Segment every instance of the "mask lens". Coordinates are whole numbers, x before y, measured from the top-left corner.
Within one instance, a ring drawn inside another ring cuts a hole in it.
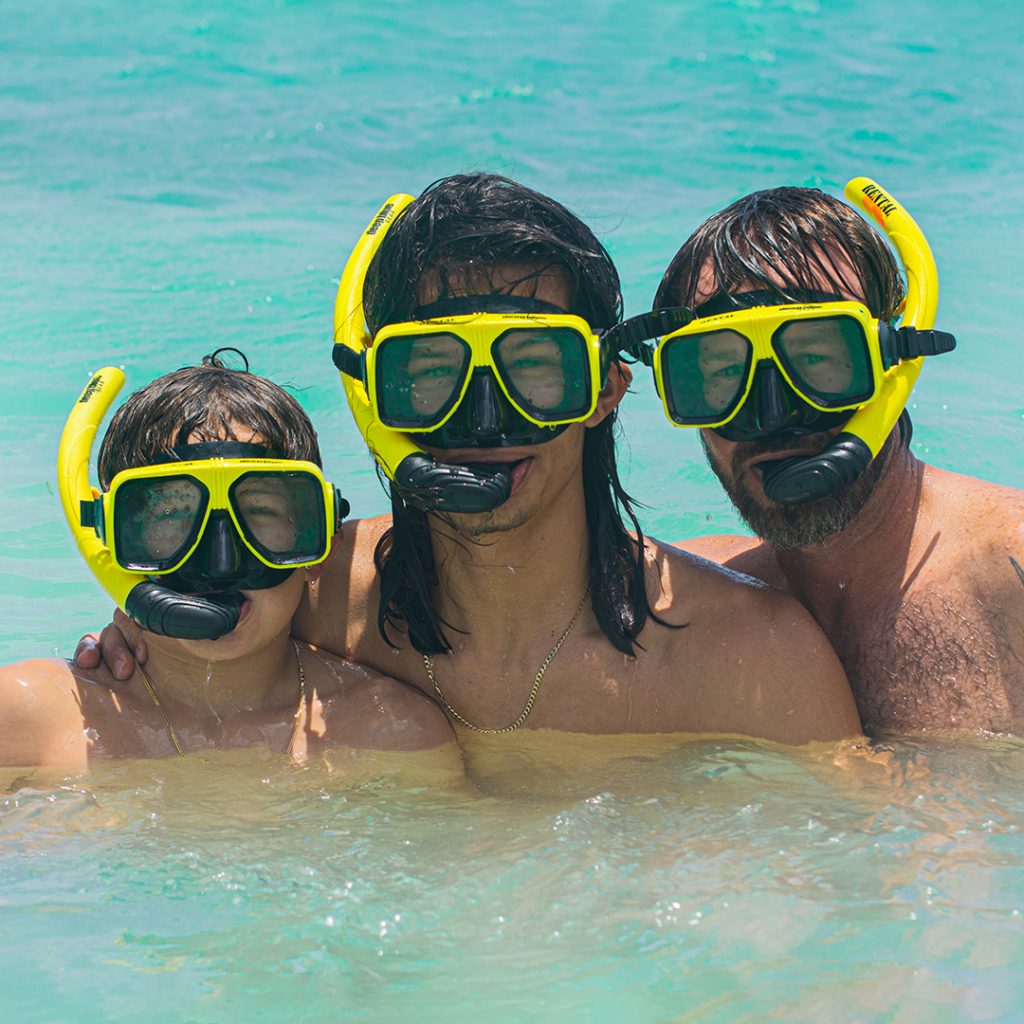
[[[744,336],[728,329],[701,334],[693,334],[671,339],[664,344],[661,355],[662,373],[667,404],[675,422],[693,425],[720,421],[731,412],[743,394],[749,375],[753,347]]]
[[[873,380],[868,345],[861,324],[854,318],[846,315],[791,321],[782,325],[773,336],[773,348],[796,387],[808,399],[825,408],[844,407],[868,401],[873,396]]]
[[[535,329],[515,329],[507,331],[495,342],[492,351],[495,364],[512,398],[522,411],[543,422],[563,420],[587,414],[590,410],[591,382],[586,338],[570,327],[547,328],[539,327]]]
[[[176,564],[193,544],[206,510],[208,491],[199,481],[187,476],[128,480],[116,492],[114,510],[115,547],[119,564],[124,568],[140,571],[164,571]]]
[[[379,343],[376,355],[376,386],[379,417],[387,426],[422,429],[429,429],[439,423],[458,399],[468,370],[470,355],[469,347],[453,334],[439,333],[425,335],[388,338]]]
[[[233,509],[247,541],[269,562],[282,566],[318,560],[326,553],[328,542],[323,490],[317,478],[306,472],[283,473],[250,472],[241,477],[231,485],[229,496]]]

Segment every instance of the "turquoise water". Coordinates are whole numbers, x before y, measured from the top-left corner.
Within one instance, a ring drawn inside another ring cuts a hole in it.
[[[942,280],[941,324],[958,332],[959,352],[927,367],[913,399],[917,451],[941,466],[1016,485],[1024,483],[1024,362],[1016,351],[1024,197],[1016,4],[743,2],[546,5],[183,2],[173,5],[8,0],[0,26],[0,162],[3,391],[0,580],[0,658],[69,651],[79,632],[106,620],[108,605],[76,557],[53,492],[53,455],[67,406],[99,364],[124,365],[130,388],[225,344],[245,349],[259,372],[294,383],[320,429],[327,465],[360,515],[384,510],[384,497],[349,420],[327,355],[334,288],[348,246],[384,196],[459,170],[496,169],[552,194],[583,215],[611,249],[622,275],[628,313],[646,309],[664,266],[693,225],[741,193],[776,184],[813,184],[838,192],[848,176],[870,174],[907,204],[935,246]],[[102,1021],[145,1013],[155,1021],[264,1019],[505,1020],[573,1014],[589,1020],[1020,1020],[1024,891],[1024,749],[999,744],[896,746],[882,783],[852,768],[853,796],[812,780],[800,758],[757,748],[697,747],[645,771],[581,779],[555,801],[521,796],[475,805],[403,789],[357,790],[273,764],[231,773],[232,793],[222,794],[197,765],[111,768],[92,781],[31,785],[0,810],[0,947],[11,983],[0,991],[4,1019]],[[623,465],[650,532],[667,539],[738,528],[690,433],[671,429],[641,378],[624,412]]]

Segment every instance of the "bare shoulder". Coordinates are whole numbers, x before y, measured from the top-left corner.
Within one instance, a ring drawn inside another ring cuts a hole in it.
[[[760,541],[755,537],[739,535],[708,535],[675,542],[673,546],[718,562],[723,562],[728,558],[759,545]]]
[[[973,579],[979,590],[1024,592],[1024,490],[995,484],[928,466],[926,470],[926,513],[922,525],[943,539],[943,569],[957,576],[961,583]]]
[[[27,660],[0,667],[0,763],[9,766],[60,765],[71,767],[85,767],[88,759],[78,680],[65,660],[53,658]]]
[[[790,743],[832,740],[859,734],[860,726],[849,685],[836,653],[808,611],[795,599],[753,578],[674,547],[653,543],[650,556],[658,568],[661,590],[654,608],[661,618],[686,628],[662,631],[664,642],[675,650],[674,661],[698,670],[705,681],[701,697],[712,731],[740,733]]]
[[[421,691],[373,669],[311,648],[307,663],[307,671],[322,720],[322,741],[329,745],[340,745],[379,750],[426,750],[455,743],[454,733],[442,710]]]
[[[655,610],[680,605],[703,619],[719,623],[721,629],[728,630],[733,641],[742,636],[756,636],[758,641],[763,641],[763,630],[770,628],[798,641],[821,636],[820,631],[808,612],[796,599],[771,586],[762,579],[687,551],[654,542],[649,555],[657,566],[661,592]]]
[[[763,580],[780,589],[785,589],[785,580],[771,549],[758,538],[739,535],[712,535],[677,542],[674,546],[680,549],[721,564],[738,572]]]
[[[707,554],[676,545],[668,545],[647,536],[645,540],[649,599],[655,611],[676,604],[681,596],[686,595],[692,598],[699,594],[701,602],[710,610],[719,611],[719,602],[752,600],[756,605],[760,599],[756,595],[768,593],[769,587],[761,578],[735,567],[735,558],[727,564]]]
[[[971,522],[982,535],[1010,529],[1020,535],[1024,530],[1024,490],[991,482],[925,465],[925,485],[930,514],[946,519]]]
[[[1018,687],[1024,685],[1024,491],[930,468],[929,476],[944,505],[952,506],[955,528],[944,550],[951,553],[943,562],[949,562],[948,575],[983,613],[1000,651],[1004,674]]]

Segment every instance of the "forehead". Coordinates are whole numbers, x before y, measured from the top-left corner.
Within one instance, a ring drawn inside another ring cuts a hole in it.
[[[448,272],[445,296],[505,294],[532,297],[551,304],[568,313],[572,304],[572,288],[565,272],[556,268],[543,269],[536,265],[499,264],[495,266],[478,268],[471,266]],[[416,305],[426,305],[442,297],[442,282],[437,271],[427,270],[418,285],[415,294]]]

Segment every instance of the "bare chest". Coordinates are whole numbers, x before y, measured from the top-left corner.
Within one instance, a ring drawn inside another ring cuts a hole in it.
[[[294,713],[289,710],[251,712],[226,715],[219,719],[199,721],[176,710],[169,712],[167,719],[151,705],[129,699],[113,701],[103,694],[93,695],[86,690],[90,699],[83,701],[84,724],[92,758],[159,758],[177,756],[175,741],[186,751],[262,747],[274,751],[284,751],[289,747],[295,727]]]
[[[712,728],[701,694],[709,676],[709,658],[695,635],[689,658],[681,660],[676,651],[664,642],[670,638],[665,627],[650,623],[632,657],[616,650],[601,632],[569,638],[545,666],[545,651],[508,643],[494,646],[456,643],[452,654],[433,656],[429,672],[423,657],[405,648],[396,658],[394,672],[443,705],[452,723],[500,730],[518,722],[520,731],[545,730],[590,734],[694,732]]]
[[[1017,732],[1024,730],[1024,675],[1014,659],[1007,640],[1007,623],[1001,621],[999,607],[989,607],[949,581],[932,580],[915,587],[904,598],[892,601],[855,621],[828,632],[847,672],[865,729],[870,732],[963,731]]]

